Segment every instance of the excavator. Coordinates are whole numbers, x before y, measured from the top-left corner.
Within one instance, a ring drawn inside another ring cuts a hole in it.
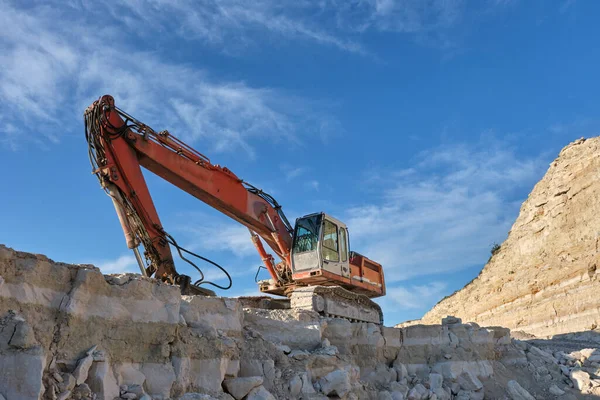
[[[142,167],[245,226],[270,278],[256,281],[263,296],[245,298],[246,303],[256,307],[305,309],[314,311],[326,317],[344,318],[353,321],[383,324],[383,316],[380,306],[371,299],[384,296],[386,291],[382,265],[349,249],[349,233],[346,224],[323,212],[306,215],[297,219],[292,227],[278,202],[270,195],[240,178],[227,168],[214,164],[205,156],[192,148],[166,130],[157,132],[117,107],[112,96],[104,95],[90,105],[84,112],[85,132],[92,172],[97,177],[102,188],[111,199],[124,234],[127,247],[133,251],[142,275],[179,286],[183,295],[216,296],[207,286],[225,289],[231,288],[232,280],[226,270],[218,264],[184,248],[163,228],[142,171]],[[193,256],[220,268],[229,280],[229,286],[223,286],[205,279],[201,269],[192,261]],[[188,275],[179,274],[175,267],[172,249],[200,273],[200,278],[194,282]],[[265,249],[265,244],[277,256],[278,260]]]

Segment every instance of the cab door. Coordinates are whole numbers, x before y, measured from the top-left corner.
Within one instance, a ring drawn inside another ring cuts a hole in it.
[[[321,244],[322,269],[339,276],[350,277],[347,246],[347,232],[343,226],[340,226],[327,217],[323,222]]]

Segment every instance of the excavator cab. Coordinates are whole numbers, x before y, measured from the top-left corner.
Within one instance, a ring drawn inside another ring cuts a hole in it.
[[[385,294],[385,289],[382,266],[357,253],[349,251],[349,236],[347,226],[340,221],[324,213],[315,213],[297,219],[294,233],[291,256],[292,266],[292,278],[298,282],[310,285],[338,285],[350,289],[356,293],[361,293],[371,297],[377,297]]]

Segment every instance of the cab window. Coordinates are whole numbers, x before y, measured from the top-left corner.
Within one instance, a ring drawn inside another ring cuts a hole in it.
[[[322,251],[324,259],[330,261],[339,261],[338,244],[338,230],[336,225],[326,219],[323,226],[323,244]]]
[[[348,258],[347,244],[346,233],[346,229],[342,228],[340,228],[339,235],[340,244],[341,260],[342,262],[346,262]]]
[[[315,215],[303,218],[297,220],[294,238],[293,251],[295,254],[317,250],[318,236],[321,219],[321,215]]]

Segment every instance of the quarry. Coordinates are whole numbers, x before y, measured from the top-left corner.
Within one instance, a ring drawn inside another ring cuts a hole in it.
[[[420,320],[403,323],[393,327],[320,313],[311,309],[263,308],[240,298],[183,294],[178,286],[138,274],[104,274],[93,265],[73,265],[54,261],[46,256],[22,252],[4,245],[0,246],[0,400],[66,399],[219,400],[300,399],[448,400],[453,399],[600,399],[600,360],[598,260],[600,237],[600,207],[599,203],[600,139],[580,139],[564,148],[526,200],[506,241],[496,250],[479,276],[463,289],[441,301]]]

